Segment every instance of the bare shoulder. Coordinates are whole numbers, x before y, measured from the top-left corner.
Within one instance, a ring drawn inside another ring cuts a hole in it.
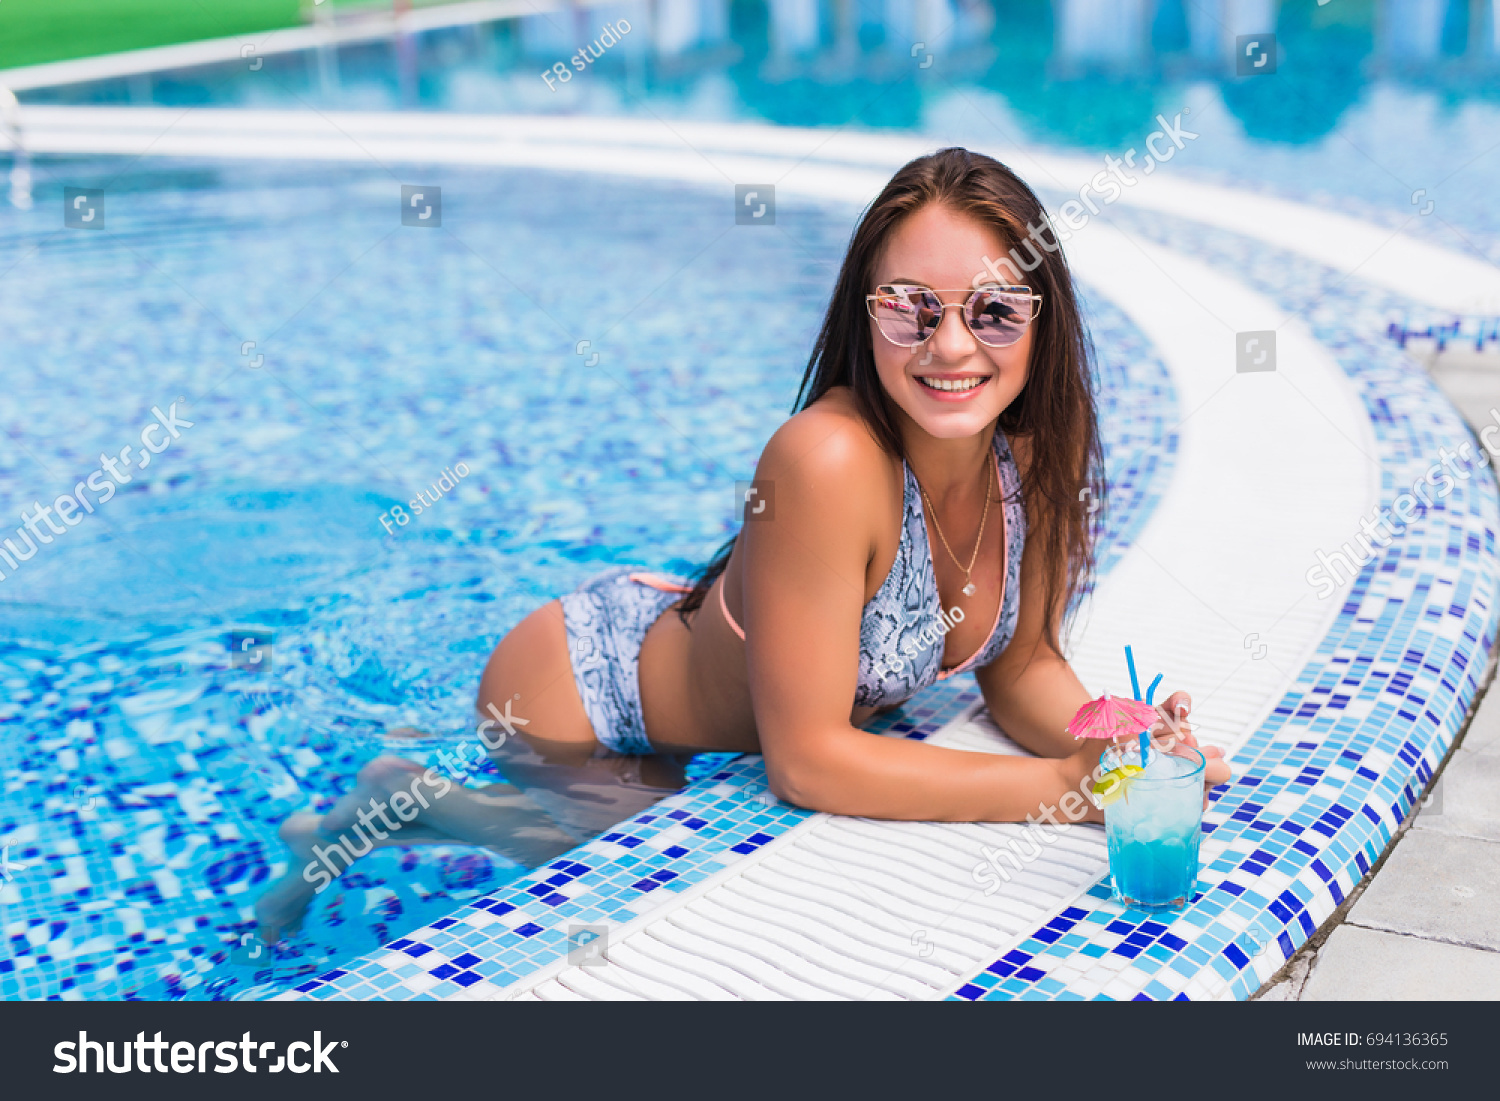
[[[775,524],[746,524],[747,548],[781,546],[786,554],[796,556],[810,553],[820,568],[832,567],[861,589],[868,588],[870,564],[899,529],[904,486],[900,462],[880,447],[846,391],[836,390],[785,422],[768,442],[757,465],[756,478],[770,483]]]
[[[756,477],[788,481],[788,490],[820,500],[843,499],[854,505],[866,504],[886,491],[896,462],[875,439],[847,393],[837,389],[807,409],[794,415],[776,431],[762,452]]]
[[[836,389],[808,408],[794,415],[777,430],[761,454],[755,473],[775,511],[759,518],[773,523],[746,523],[741,531],[748,599],[763,612],[775,599],[757,588],[756,577],[772,586],[776,593],[798,593],[797,631],[805,633],[804,612],[817,607],[824,623],[839,623],[857,633],[859,610],[871,587],[870,566],[899,532],[904,486],[901,464],[878,444],[846,391]]]

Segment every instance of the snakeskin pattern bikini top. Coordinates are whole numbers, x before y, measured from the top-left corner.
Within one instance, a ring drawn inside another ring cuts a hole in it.
[[[941,668],[944,637],[954,622],[962,622],[962,609],[956,617],[941,608],[920,490],[911,468],[904,463],[903,523],[895,559],[882,585],[863,608],[860,635],[859,673],[854,705],[879,708],[898,704],[939,680],[990,663],[1005,649],[1014,633],[1018,615],[1020,570],[1026,531],[1019,476],[1008,442],[997,426],[994,439],[994,452],[1003,500],[1005,561],[1002,599],[985,643],[963,663],[948,669]],[[729,613],[720,584],[720,606],[729,624],[742,639],[745,634]]]

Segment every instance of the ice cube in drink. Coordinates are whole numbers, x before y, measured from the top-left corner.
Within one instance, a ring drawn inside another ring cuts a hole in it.
[[[1131,775],[1123,794],[1105,807],[1107,845],[1115,899],[1125,905],[1148,910],[1179,909],[1192,900],[1198,875],[1205,758],[1197,750],[1178,746],[1171,754],[1152,748],[1143,771]],[[1123,753],[1107,752],[1104,764],[1140,764],[1138,746]]]

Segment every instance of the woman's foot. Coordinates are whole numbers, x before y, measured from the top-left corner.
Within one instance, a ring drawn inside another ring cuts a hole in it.
[[[321,816],[314,813],[299,813],[291,816],[280,826],[279,837],[286,844],[292,855],[288,871],[255,902],[254,909],[258,924],[257,935],[264,943],[271,944],[279,940],[282,934],[300,928],[303,916],[318,888],[304,878],[303,871],[314,861],[313,846],[320,837]]]
[[[288,872],[258,899],[254,909],[260,926],[258,936],[269,945],[279,939],[282,933],[296,928],[312,898],[344,870],[320,862],[313,849],[320,843],[327,849],[339,847],[342,832],[355,829],[360,811],[376,812],[397,788],[408,787],[424,772],[423,767],[403,758],[384,756],[372,760],[361,769],[354,788],[343,796],[327,814],[301,813],[290,816],[281,826],[278,834],[293,856]],[[360,833],[359,855],[369,851],[372,842]],[[344,855],[346,866],[350,856]]]

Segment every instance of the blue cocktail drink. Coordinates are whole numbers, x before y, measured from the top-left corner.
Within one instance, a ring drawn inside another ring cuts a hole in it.
[[[1107,769],[1122,769],[1124,782],[1104,795],[1108,853],[1115,899],[1125,905],[1148,910],[1178,909],[1192,900],[1198,875],[1205,759],[1198,750],[1178,745],[1170,754],[1153,747],[1141,771],[1140,747],[1134,744],[1127,749],[1109,748],[1100,762]]]

